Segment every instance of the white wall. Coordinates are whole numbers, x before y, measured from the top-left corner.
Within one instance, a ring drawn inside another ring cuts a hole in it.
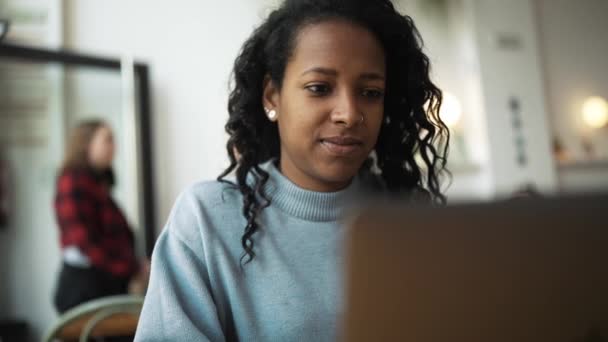
[[[52,303],[52,295],[60,262],[59,253],[59,242],[54,213],[52,209],[56,171],[61,159],[63,142],[63,114],[61,70],[57,67],[40,68],[40,76],[50,89],[46,123],[48,124],[45,143],[32,145],[14,144],[3,147],[3,157],[9,166],[10,176],[10,225],[0,231],[0,274],[2,295],[0,299],[0,319],[20,319],[27,322],[34,340],[39,340],[43,332],[55,319],[55,312]]]
[[[223,147],[225,140],[223,125],[226,120],[227,82],[232,63],[242,42],[262,15],[266,3],[240,0],[216,2],[192,0],[169,1],[64,0],[65,45],[82,51],[117,57],[129,53],[151,65],[154,116],[155,189],[160,206],[158,212],[159,225],[163,223],[178,192],[194,180],[215,178],[225,165]],[[92,104],[107,111],[109,115],[120,109],[119,88],[105,86],[114,82],[111,75],[95,85],[98,92],[90,92],[91,88],[80,89],[78,101],[63,101],[62,73],[53,68],[52,102],[49,114],[49,145],[32,148],[11,148],[5,151],[14,175],[18,176],[12,185],[19,192],[15,194],[12,226],[0,231],[0,318],[23,319],[30,325],[33,340],[38,341],[56,317],[51,300],[60,261],[57,230],[51,204],[54,192],[54,175],[62,157],[65,115],[67,111],[76,116],[95,114]],[[71,86],[105,78],[77,76],[68,72],[66,76],[66,95],[76,95]],[[59,37],[50,37],[51,48],[59,42]]]
[[[174,200],[180,191],[190,183],[203,179],[213,179],[226,167],[224,126],[227,116],[228,82],[232,64],[241,45],[273,1],[251,1],[229,0],[218,2],[194,0],[167,1],[75,0],[65,0],[66,26],[65,44],[67,48],[116,57],[127,53],[151,65],[154,155],[156,193],[158,201],[158,223],[163,226]],[[158,232],[161,227],[155,227]]]
[[[113,56],[129,54],[149,63],[152,69],[156,187],[159,226],[163,223],[177,194],[188,184],[196,180],[214,178],[226,164],[223,127],[226,117],[227,84],[232,63],[241,44],[274,1],[244,1],[234,0],[213,4],[206,1],[183,0],[178,3],[138,0],[127,2],[118,1],[66,0],[66,47]],[[465,108],[464,137],[473,167],[456,167],[453,186],[447,192],[455,198],[488,198],[508,194],[525,184],[532,183],[545,192],[554,192],[558,181],[551,152],[551,132],[544,97],[544,80],[533,0],[502,1],[498,0],[452,0],[447,2],[448,14],[444,22],[425,18],[421,1],[395,0],[397,7],[413,15],[427,43],[427,50],[434,63],[434,77],[440,85],[459,96]],[[526,142],[527,165],[520,167],[516,161],[515,134],[512,128],[508,102],[510,96],[517,96],[522,104],[523,135]],[[517,48],[506,48],[498,43],[500,37],[517,40]]]
[[[3,146],[4,159],[8,162],[12,180],[10,184],[11,197],[10,225],[5,229],[0,230],[0,292],[0,319],[22,319],[29,324],[31,341],[39,341],[43,332],[56,319],[51,300],[60,260],[58,244],[58,237],[52,205],[56,170],[61,160],[63,141],[63,120],[64,110],[62,69],[56,66],[50,66],[33,72],[39,79],[24,75],[23,82],[45,82],[49,89],[45,123],[49,130],[43,132],[47,135],[46,143],[32,146],[13,144]],[[30,5],[48,10],[47,22],[42,22],[36,42],[51,48],[59,46],[62,33],[61,26],[62,16],[60,0],[52,0],[38,1],[34,0],[24,4],[20,0],[19,5]],[[19,98],[37,97],[35,93],[20,93]],[[13,86],[11,77],[6,80]],[[19,78],[20,71],[13,76]]]
[[[155,166],[159,224],[163,224],[177,193],[194,180],[215,178],[227,164],[224,148],[226,138],[223,128],[227,115],[226,105],[229,74],[237,51],[252,29],[278,0],[248,1],[231,0],[216,6],[204,1],[180,1],[179,5],[158,1],[134,1],[126,3],[115,0],[106,1],[102,4],[93,0],[66,0],[66,47],[89,52],[113,56],[129,53],[151,65],[153,93]],[[433,61],[433,76],[442,87],[446,86],[463,100],[465,108],[471,112],[466,121],[468,152],[474,167],[459,168],[448,191],[451,198],[489,198],[494,193],[483,113],[478,59],[471,21],[463,20],[460,15],[473,16],[465,1],[459,7],[451,3],[449,23],[437,26],[437,19],[423,15],[422,9],[414,0],[394,1],[399,9],[414,16],[425,39],[429,53]],[[467,65],[468,69],[455,71],[454,65]]]
[[[550,146],[550,129],[543,96],[544,92],[541,64],[536,32],[536,21],[530,0],[505,1],[497,0],[452,0],[428,2],[424,0],[401,0],[396,2],[398,8],[413,17],[425,41],[426,51],[432,62],[432,78],[441,89],[457,96],[463,106],[463,116],[459,125],[452,133],[452,147],[464,149],[466,158],[462,160],[452,157],[448,166],[453,172],[453,182],[447,190],[450,201],[469,200],[483,200],[509,195],[525,185],[531,184],[545,192],[553,192],[556,187],[556,178]],[[519,134],[513,129],[512,118],[508,105],[511,97],[517,97],[521,105],[522,130]],[[524,165],[518,165],[515,139],[520,134],[525,141],[525,153],[528,162]],[[516,40],[516,47],[506,47],[499,43],[500,37]],[[457,155],[456,150],[452,149],[452,156]]]
[[[394,2],[399,11],[412,17],[424,41],[424,50],[431,60],[431,79],[445,92],[449,92],[458,98],[462,106],[463,114],[459,123],[452,131],[451,147],[448,162],[448,168],[452,174],[452,181],[444,180],[444,188],[450,202],[484,200],[490,199],[494,194],[494,190],[489,153],[489,144],[484,109],[479,56],[475,34],[473,2],[465,0],[456,0],[428,2],[424,0],[400,0]]]
[[[475,34],[481,67],[481,76],[488,133],[490,141],[490,152],[495,191],[498,196],[507,195],[523,185],[528,183],[545,192],[554,192],[557,183],[550,143],[550,131],[544,97],[544,86],[536,30],[536,20],[534,16],[531,0],[504,1],[500,0],[473,0],[475,24]],[[521,104],[522,134],[525,141],[525,151],[528,162],[525,166],[518,165],[516,158],[517,154],[515,140],[518,134],[512,124],[512,115],[509,109],[509,101],[510,97],[516,97]]]
[[[586,127],[581,121],[581,105],[587,96],[598,95],[608,99],[608,40],[606,36],[608,29],[608,0],[581,0],[577,1],[559,0],[536,0],[539,23],[540,45],[542,49],[546,87],[546,94],[553,132],[561,141],[571,159],[570,164],[559,168],[558,173],[561,189],[571,192],[608,189],[608,129],[592,130]],[[587,137],[595,147],[595,158],[604,162],[598,163],[586,158],[581,143],[582,137]]]

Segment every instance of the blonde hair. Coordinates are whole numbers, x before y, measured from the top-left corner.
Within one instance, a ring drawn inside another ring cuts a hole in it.
[[[97,130],[103,127],[110,127],[103,120],[95,119],[82,121],[75,127],[71,131],[65,150],[65,156],[60,171],[63,171],[70,168],[82,168],[91,167],[88,156],[88,150],[91,142]]]

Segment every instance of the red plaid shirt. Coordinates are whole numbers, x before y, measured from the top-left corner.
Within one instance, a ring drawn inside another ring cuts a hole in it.
[[[92,265],[119,277],[130,277],[137,271],[137,263],[134,251],[134,237],[123,214],[111,197],[109,191],[100,178],[92,170],[84,169],[66,169],[59,177],[57,181],[57,191],[55,199],[55,210],[60,232],[61,247],[75,246],[88,257]]]

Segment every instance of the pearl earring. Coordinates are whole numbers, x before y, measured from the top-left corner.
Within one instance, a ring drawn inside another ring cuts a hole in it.
[[[275,110],[274,109],[267,112],[267,114],[268,118],[272,121],[275,121],[277,116],[277,114]]]

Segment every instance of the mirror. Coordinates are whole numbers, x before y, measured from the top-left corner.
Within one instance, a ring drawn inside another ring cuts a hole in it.
[[[151,254],[154,234],[151,157],[149,138],[149,116],[147,66],[142,64],[85,56],[62,51],[42,50],[4,44],[0,46],[0,153],[0,261],[0,304],[2,308],[0,320],[24,320],[33,336],[42,336],[39,327],[48,327],[56,318],[53,297],[63,258],[54,202],[57,191],[57,177],[64,159],[69,135],[79,123],[92,119],[104,121],[112,132],[115,148],[112,166],[116,185],[110,189],[110,196],[121,210],[134,234],[136,255],[142,257]]]

